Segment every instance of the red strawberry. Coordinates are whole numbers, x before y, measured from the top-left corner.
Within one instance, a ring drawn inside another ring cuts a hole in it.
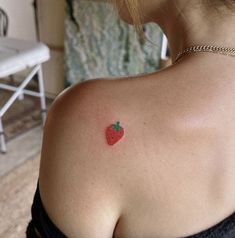
[[[112,145],[119,141],[123,136],[124,134],[124,129],[120,126],[120,122],[118,121],[117,120],[116,124],[113,124],[109,126],[106,130],[106,138],[109,145]]]

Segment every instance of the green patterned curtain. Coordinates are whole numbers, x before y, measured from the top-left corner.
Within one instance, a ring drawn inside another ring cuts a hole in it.
[[[66,86],[89,79],[101,77],[129,75],[137,74],[154,71],[159,68],[160,51],[162,34],[161,31],[156,24],[149,24],[145,26],[145,32],[148,37],[155,45],[148,42],[144,43],[137,39],[135,31],[132,26],[125,23],[118,18],[110,5],[106,3],[102,3],[80,0],[67,0],[67,14],[65,22],[65,56]]]

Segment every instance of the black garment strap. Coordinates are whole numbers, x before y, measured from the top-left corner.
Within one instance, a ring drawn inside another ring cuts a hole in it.
[[[235,212],[220,222],[210,228],[200,232],[194,235],[185,237],[186,238],[235,238]]]
[[[39,238],[37,234],[36,233],[35,228],[32,221],[31,220],[27,227],[26,236],[28,238]]]
[[[26,234],[27,234],[27,238],[34,238],[38,237],[35,231],[35,227],[42,238],[67,238],[55,225],[50,219],[47,214],[43,206],[40,195],[39,191],[39,187],[37,184],[37,188],[35,193],[33,202],[31,210],[32,217],[32,221],[29,223]]]

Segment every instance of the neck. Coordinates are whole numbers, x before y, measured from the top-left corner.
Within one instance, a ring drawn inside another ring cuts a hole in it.
[[[180,6],[180,2],[176,5],[176,1],[172,1],[165,7],[165,11],[161,10],[161,12],[164,16],[159,17],[156,21],[161,27],[163,31],[166,35],[168,39],[172,58],[174,61],[178,53],[188,47],[196,45],[213,45],[225,47],[231,47],[235,48],[235,34],[234,30],[235,20],[235,15],[227,9],[223,12],[219,12],[197,4],[193,6],[189,3],[190,4]],[[193,1],[189,1],[190,2],[195,2]]]

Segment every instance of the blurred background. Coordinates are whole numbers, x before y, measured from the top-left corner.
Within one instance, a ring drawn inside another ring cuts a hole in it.
[[[85,80],[102,77],[108,77],[139,74],[156,71],[170,64],[170,60],[167,56],[167,47],[166,40],[157,24],[149,24],[144,26],[145,33],[149,40],[144,42],[138,38],[133,27],[119,20],[111,6],[107,4],[81,0],[0,0],[0,121],[0,146],[1,150],[0,157],[0,238],[25,237],[25,230],[30,217],[30,209],[37,180],[43,129],[43,123],[46,113],[56,96],[67,87]]]

